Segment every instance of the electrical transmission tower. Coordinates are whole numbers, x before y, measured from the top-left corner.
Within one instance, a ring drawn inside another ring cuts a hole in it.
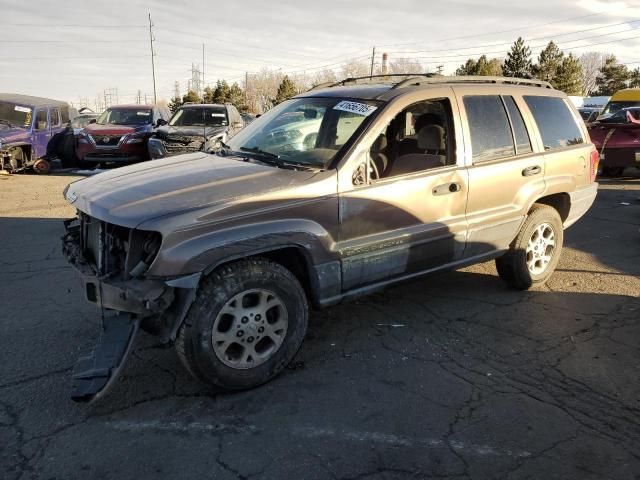
[[[180,85],[178,81],[175,81],[174,86],[174,98],[180,98]]]
[[[198,96],[202,97],[203,93],[202,76],[200,69],[198,65],[192,63],[191,73],[192,71],[191,86],[192,90],[196,92]]]

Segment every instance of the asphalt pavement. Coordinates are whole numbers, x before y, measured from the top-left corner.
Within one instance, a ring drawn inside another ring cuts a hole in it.
[[[508,290],[489,263],[412,282],[369,297],[312,314],[308,336],[294,363],[279,377],[259,389],[231,394],[215,391],[190,378],[172,350],[144,333],[115,388],[97,404],[79,405],[69,400],[71,369],[78,355],[91,347],[100,329],[98,311],[84,302],[75,275],[60,254],[61,219],[74,215],[60,195],[64,186],[76,177],[18,175],[0,180],[0,478],[5,479],[353,479],[639,479],[640,470],[640,178],[602,181],[596,204],[584,219],[566,232],[565,248],[558,270],[548,285],[526,293]]]

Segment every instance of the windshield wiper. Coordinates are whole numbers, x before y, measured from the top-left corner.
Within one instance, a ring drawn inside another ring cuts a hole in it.
[[[264,163],[274,165],[280,168],[311,170],[319,170],[318,168],[313,166],[294,162],[290,162],[282,159],[279,155],[263,150],[258,147],[240,147],[240,151],[252,153],[262,156],[258,160]]]

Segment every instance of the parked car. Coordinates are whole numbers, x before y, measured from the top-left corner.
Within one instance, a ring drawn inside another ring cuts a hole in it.
[[[623,174],[625,167],[640,167],[640,106],[619,109],[612,115],[602,119],[591,126],[589,131],[593,142],[600,153],[600,162],[602,175],[610,177],[617,177]]]
[[[579,107],[578,110],[582,118],[587,126],[588,126],[595,122],[601,114],[602,110],[601,108],[591,107]]]
[[[632,88],[630,89],[624,89],[617,92],[611,97],[598,118],[598,120],[604,120],[613,115],[617,112],[625,108],[640,107],[640,88]]]
[[[140,326],[175,346],[180,359],[195,377],[227,389],[249,389],[272,379],[292,360],[302,343],[307,327],[309,306],[325,307],[427,274],[495,259],[499,276],[512,288],[523,289],[546,282],[557,266],[563,246],[563,232],[585,214],[596,198],[598,155],[579,116],[564,94],[542,81],[480,77],[424,76],[396,80],[393,76],[351,79],[331,88],[309,91],[278,105],[238,133],[217,154],[197,153],[182,155],[95,176],[70,184],[63,194],[78,211],[77,219],[67,222],[64,249],[68,261],[80,272],[87,300],[115,313],[104,320],[104,330],[93,353],[80,359],[73,374],[75,400],[90,400],[104,393],[123,364]],[[264,133],[283,127],[282,119],[316,111],[314,143],[295,143],[295,148],[276,154]]]
[[[237,109],[232,104],[188,104],[179,108],[170,119],[168,124],[157,129],[149,141],[149,156],[154,159],[184,153],[201,151],[210,152],[220,147],[220,142],[225,142],[243,128],[245,124]]]
[[[81,166],[94,166],[100,163],[120,163],[124,164],[140,162],[149,159],[147,142],[154,129],[166,124],[170,117],[170,113],[167,108],[148,105],[122,105],[107,108],[97,119],[95,123],[89,123],[77,136],[77,143],[76,152]]]
[[[99,117],[99,113],[82,113],[72,118],[71,125],[76,135],[78,134],[94,120],[95,120]]]
[[[7,170],[11,172],[17,172],[32,168],[39,173],[45,173],[49,171],[49,164],[47,160],[53,157],[62,155],[68,147],[64,133],[69,121],[71,108],[66,102],[44,98],[10,93],[0,93],[0,170]],[[73,148],[73,138],[70,144]]]

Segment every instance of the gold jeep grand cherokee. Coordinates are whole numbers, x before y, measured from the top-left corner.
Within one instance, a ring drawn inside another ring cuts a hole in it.
[[[564,94],[541,81],[508,78],[421,76],[389,76],[347,80],[317,88],[278,105],[231,138],[215,153],[192,153],[109,171],[71,184],[64,195],[78,210],[78,217],[65,223],[64,251],[83,279],[87,299],[105,311],[102,334],[94,351],[80,359],[73,374],[75,400],[91,400],[105,392],[123,365],[140,326],[174,345],[187,370],[204,381],[229,389],[249,389],[272,379],[293,359],[306,334],[309,306],[324,307],[427,274],[495,259],[500,277],[512,288],[525,289],[548,280],[558,263],[563,243],[563,231],[585,214],[595,200],[598,155],[577,112]]]

